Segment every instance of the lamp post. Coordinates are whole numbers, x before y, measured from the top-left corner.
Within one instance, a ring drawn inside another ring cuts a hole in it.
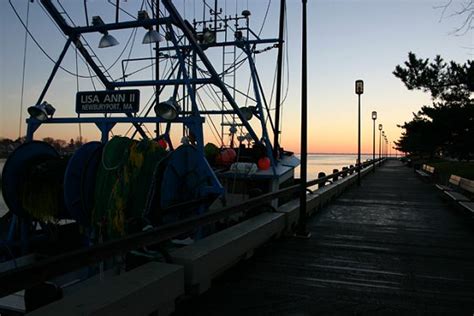
[[[302,238],[311,238],[311,233],[307,231],[306,222],[307,215],[306,200],[307,167],[307,0],[302,0],[302,79],[301,92],[302,96],[301,103],[301,144],[300,142],[301,150],[300,181],[300,190],[299,194],[300,206],[300,211],[297,229],[295,236]]]
[[[380,161],[381,157],[381,137],[383,125],[381,124],[378,125],[379,133],[379,166],[381,163]]]
[[[373,166],[373,172],[375,172],[375,122],[377,118],[377,113],[376,111],[372,111],[373,129],[373,162],[372,160]]]
[[[357,182],[358,186],[360,186],[361,182],[360,174],[361,170],[360,166],[361,158],[361,114],[360,116],[361,108],[361,95],[363,94],[364,90],[364,84],[363,80],[356,80],[355,83],[355,92],[358,96],[358,146],[357,167],[357,173],[358,171]]]
[[[382,157],[385,157],[385,150],[384,152],[385,148],[385,142],[384,143],[382,149]],[[385,131],[382,131],[382,136],[384,140],[385,141]]]

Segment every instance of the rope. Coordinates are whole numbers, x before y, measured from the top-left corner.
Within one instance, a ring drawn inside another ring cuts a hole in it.
[[[18,138],[21,138],[22,134],[22,124],[23,126],[22,118],[23,114],[24,90],[25,83],[26,61],[27,49],[28,37],[28,33],[29,15],[30,3],[28,0],[27,4],[26,23],[26,27],[24,40],[23,61],[22,77],[21,92],[20,100],[19,119],[19,129]]]
[[[267,18],[269,10],[271,4],[271,0],[269,0],[267,6],[266,10],[262,24],[258,33],[259,38],[261,34],[265,25]],[[248,7],[248,4],[247,5]]]
[[[45,56],[54,64],[56,64],[56,60],[53,59],[43,48],[35,38],[31,32],[29,31],[28,27],[20,16],[18,12],[12,3],[11,0],[9,0],[9,3],[12,9],[20,22],[25,29],[28,34],[36,45]],[[89,76],[87,76],[76,74],[61,66],[59,66],[60,69],[73,76],[78,76],[82,78],[89,78]]]
[[[283,64],[285,70],[286,68],[286,78],[287,76],[286,84],[285,89],[286,87],[285,95],[281,102],[280,109],[281,113],[280,116],[283,117],[284,102],[285,102],[288,96],[289,92],[290,81],[289,78],[290,69],[289,58],[289,50],[288,45],[289,44],[285,45],[285,59],[287,61]],[[284,16],[285,22],[284,21],[285,27],[285,42],[288,43],[288,27],[287,18],[286,11],[287,13],[286,2],[285,5],[285,18]],[[279,132],[280,130],[279,140],[279,144],[281,144],[283,127],[283,121],[285,120],[280,120],[280,125]]]
[[[76,73],[78,73],[78,57],[77,48],[76,46],[75,53],[75,59]],[[80,142],[82,142],[82,126],[80,122],[78,123],[79,135]],[[79,92],[80,88],[79,87],[79,78],[80,77],[76,76],[76,93]],[[78,113],[78,118],[80,118],[80,113]]]

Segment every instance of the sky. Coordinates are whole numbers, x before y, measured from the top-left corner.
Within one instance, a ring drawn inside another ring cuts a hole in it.
[[[413,112],[418,111],[422,105],[431,104],[429,95],[420,91],[408,91],[400,80],[392,75],[395,66],[405,62],[410,51],[423,58],[432,58],[439,54],[445,59],[463,63],[473,58],[474,36],[472,30],[464,34],[453,34],[453,30],[462,23],[461,17],[450,15],[460,4],[462,0],[455,0],[443,18],[441,9],[435,9],[448,0],[308,0],[308,151],[316,153],[352,153],[357,151],[357,96],[354,92],[354,81],[361,78],[365,83],[365,91],[361,98],[362,152],[372,153],[372,111],[378,111],[377,124],[383,124],[384,130],[391,142],[400,137],[401,129],[396,126],[410,120]],[[21,107],[23,56],[25,32],[7,0],[1,0],[0,8],[0,137],[17,138],[20,132],[24,135],[26,127],[24,122],[27,107],[35,103],[53,66],[50,62],[28,37],[23,102]],[[299,152],[301,89],[301,0],[287,0],[287,27],[288,63],[285,75],[285,87],[289,88],[282,114],[282,144],[285,149]],[[220,6],[230,14],[248,8],[251,12],[251,26],[258,31],[262,25],[267,7],[270,2],[267,18],[262,30],[262,38],[277,38],[279,0],[266,0],[250,1],[220,0]],[[30,3],[29,20],[30,31],[52,58],[57,59],[65,40],[37,1]],[[74,116],[74,103],[77,86],[76,77],[59,70],[45,98],[57,108],[56,117]],[[87,40],[107,67],[118,57],[129,37],[129,31],[113,33],[121,44],[115,47],[99,50],[95,46],[99,39],[98,35],[88,36]],[[266,91],[270,93],[275,69],[276,49],[257,56],[256,64]],[[34,137],[40,139],[47,136],[65,139],[75,138],[80,134],[78,125],[56,126],[42,126]],[[187,19],[202,18],[202,1],[182,0],[173,2]],[[89,11],[100,14],[106,22],[113,22],[114,7],[104,0],[88,0]],[[62,0],[62,4],[78,24],[85,24],[82,1]],[[96,127],[83,125],[81,127],[84,138],[90,140],[99,139]],[[75,73],[75,52],[71,47],[62,66]],[[141,32],[132,56],[137,57],[150,55],[149,47],[141,45]],[[25,20],[28,0],[11,0],[21,17]],[[142,1],[121,1],[122,7],[130,12],[136,12]],[[243,67],[237,78],[239,85],[245,90],[248,84],[248,71]],[[79,86],[82,91],[92,90],[90,79],[79,79]],[[87,76],[87,69],[79,59],[78,72]],[[114,134],[126,134],[127,126],[114,129]],[[120,63],[110,72],[117,77],[120,73]],[[141,100],[145,102],[151,91],[143,91]],[[211,138],[210,128],[206,128],[206,137]],[[150,70],[137,76],[151,76]],[[120,19],[127,20],[132,18],[122,14]],[[138,70],[140,64],[130,65]],[[20,108],[22,116],[20,125]]]

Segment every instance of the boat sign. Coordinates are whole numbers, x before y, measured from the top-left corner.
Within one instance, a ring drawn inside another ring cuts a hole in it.
[[[105,91],[85,91],[77,92],[76,97],[76,113],[134,113],[139,111],[140,90],[107,90]]]

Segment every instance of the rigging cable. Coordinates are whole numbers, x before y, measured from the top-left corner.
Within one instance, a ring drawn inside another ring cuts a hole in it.
[[[45,8],[40,4],[39,6],[45,14],[50,20],[54,26],[55,26],[59,33],[63,38],[67,40],[68,38],[63,32],[53,19],[49,14]],[[93,77],[97,77],[96,75],[92,75],[92,74],[89,70],[89,78],[92,80]],[[83,62],[87,65],[87,63],[81,54],[79,56]],[[79,75],[79,77],[88,79],[88,77]],[[71,74],[75,76],[78,74],[72,74],[72,71],[71,73]],[[87,0],[83,0],[85,1]]]
[[[104,72],[103,70],[104,75],[108,76],[112,81],[113,79],[109,72],[108,73],[109,70],[112,66],[107,69],[103,64],[100,59],[97,55],[92,48],[92,47],[87,41],[84,36],[81,35],[82,40],[83,40],[86,45],[82,45],[85,46],[89,46],[90,49],[93,54],[91,57],[95,56],[97,60],[100,65],[98,66],[104,68]],[[63,12],[67,17],[73,26],[75,27],[77,26],[74,21],[71,17],[67,11],[61,3],[60,0],[57,0],[57,2],[60,7],[63,11]],[[115,64],[117,61],[117,60],[113,63]]]
[[[203,87],[204,89],[203,90],[211,101],[214,102],[214,106],[215,104],[218,109],[221,104],[220,100],[216,99],[217,97],[217,93],[215,89],[218,89],[211,85],[204,85],[200,87]],[[213,123],[212,118],[213,117],[209,116],[211,123]],[[224,118],[228,119],[227,118],[227,114],[223,114]],[[205,87],[206,88],[211,91],[210,92],[206,91]],[[202,76],[202,73],[201,74]],[[206,111],[206,108],[205,109]]]
[[[45,56],[54,64],[56,64],[56,62],[44,49],[35,38],[33,35],[29,30],[27,26],[12,3],[11,0],[9,0],[9,3],[16,16],[28,34],[36,45]],[[76,74],[69,70],[61,66],[59,66],[60,69],[73,76],[77,75],[82,78],[89,78],[89,76],[87,76]]]
[[[283,66],[286,71],[286,77],[287,77],[285,89],[285,95],[281,102],[280,109],[281,117],[285,117],[283,116],[284,102],[285,102],[289,92],[290,81],[289,80],[289,75],[290,71],[289,64],[288,33],[287,13],[286,2],[285,4],[285,17],[284,15],[285,23],[285,43],[287,43],[287,45],[285,45],[285,59],[286,61]],[[280,127],[279,129],[280,133],[279,138],[280,136],[279,144],[281,144],[283,127],[283,120],[280,120]]]
[[[214,129],[210,129],[214,137],[217,142],[220,142],[219,132],[213,121],[211,117],[211,115],[207,115],[210,121],[213,128]],[[201,102],[201,106],[206,110],[207,110],[201,97],[199,94],[196,94],[197,98]],[[215,133],[214,131],[215,129]],[[216,134],[217,132],[217,136]]]
[[[283,107],[283,103],[286,101],[289,91],[290,80],[289,77],[290,72],[289,65],[290,67],[289,60],[289,47],[287,44],[285,48],[285,52],[286,58],[285,56],[286,62],[286,78],[287,76],[285,91],[285,95],[282,101],[282,105]],[[285,41],[288,42],[288,31],[287,18],[286,13],[285,14]],[[285,9],[285,13],[286,11],[286,7]]]
[[[273,0],[269,0],[267,6],[266,10],[262,24],[258,33],[259,38],[261,34],[265,25],[269,11],[270,5],[271,7],[271,1]]]
[[[46,51],[36,39],[30,31],[28,27],[23,20],[16,9],[11,0],[8,1],[17,18],[24,28],[27,33],[31,38],[35,44],[46,57],[55,65],[56,62]],[[88,79],[97,77],[97,75],[92,75],[89,70],[89,76],[85,75],[77,74],[67,69],[60,65],[59,64],[59,69],[60,69],[72,76],[82,78]],[[45,10],[41,4],[40,7],[60,32],[61,35],[65,38],[67,38],[51,17]],[[123,54],[123,50],[116,60],[112,64],[112,65],[107,68],[104,67],[104,72],[108,72],[118,61]],[[128,44],[130,40],[130,36],[127,41],[127,45],[125,45],[125,49]],[[87,62],[80,56],[83,62],[87,64]],[[82,35],[83,40],[87,43]],[[68,18],[72,21],[70,17]]]
[[[78,73],[78,55],[77,48],[76,46],[75,53],[75,59],[76,73]],[[82,144],[82,126],[80,122],[78,123],[79,135],[79,139]],[[76,93],[79,92],[80,88],[79,87],[79,78],[80,77],[76,76]],[[79,119],[80,117],[80,113],[77,113],[78,117]]]
[[[210,5],[205,2],[207,1],[204,1],[203,9],[205,12],[205,7],[207,7],[211,10],[214,10]],[[220,12],[216,12],[216,16],[221,20],[223,20],[223,19]],[[228,25],[229,29],[230,29],[234,32],[237,30],[235,29],[230,25]],[[205,27],[205,22],[203,24]],[[204,22],[204,17],[203,20]],[[225,16],[224,17],[225,19]]]
[[[19,122],[19,133],[18,138],[21,138],[22,134],[22,119],[23,113],[24,91],[25,81],[26,63],[27,49],[28,37],[27,28],[28,30],[29,16],[30,3],[29,0],[27,4],[26,23],[26,28],[24,42],[23,60],[22,79],[21,92],[20,101]]]
[[[141,117],[146,110],[145,117],[147,117],[152,108],[151,106],[148,108],[147,108],[153,98],[153,94],[152,94],[146,105],[144,107],[139,114]],[[170,67],[170,69],[169,70],[165,69],[163,71],[168,70],[165,73],[168,79],[172,76],[177,67],[177,64],[176,66]],[[164,85],[160,87],[160,89],[159,93],[161,94],[162,90],[163,91],[165,87]],[[127,130],[126,135],[130,132],[133,127],[133,125]],[[135,133],[134,135],[130,138],[134,138]],[[150,104],[153,105],[153,103]],[[156,99],[155,102],[156,104]]]
[[[134,19],[135,19],[137,18],[130,13],[119,6],[118,9],[129,16]],[[115,7],[116,7],[118,6],[114,3],[110,1],[112,0],[107,0],[107,2]],[[140,9],[141,11],[143,8],[143,2],[142,5]]]

